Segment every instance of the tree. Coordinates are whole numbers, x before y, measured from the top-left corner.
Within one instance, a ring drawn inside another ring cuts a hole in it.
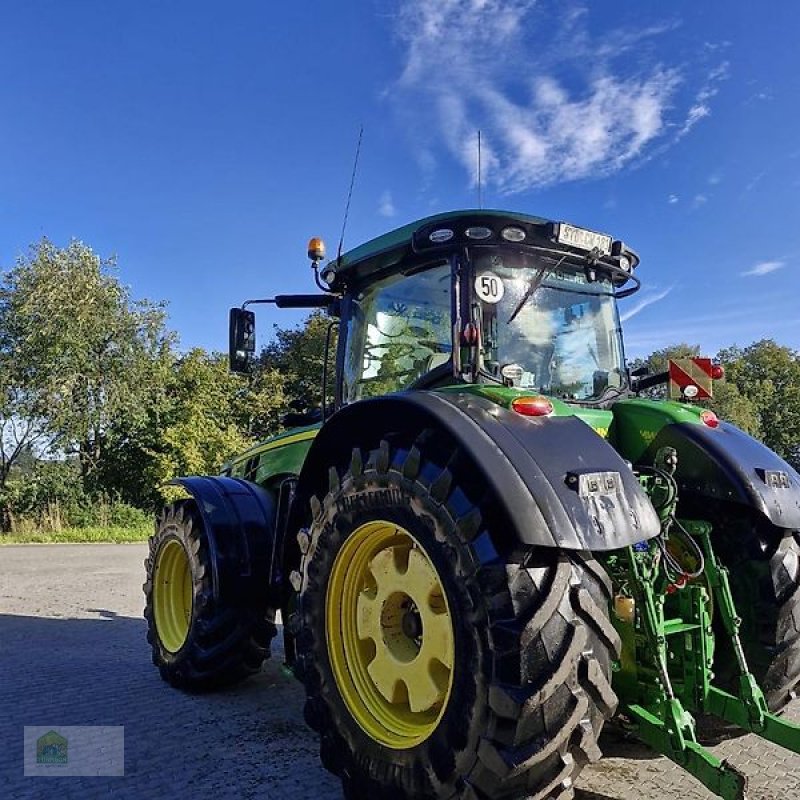
[[[760,340],[743,349],[734,347],[721,351],[720,360],[725,364],[728,383],[736,386],[740,394],[752,404],[758,419],[760,433],[764,443],[795,466],[800,466],[800,353],[770,340]]]
[[[310,408],[320,406],[322,401],[322,380],[326,338],[331,320],[319,311],[309,316],[301,326],[289,328],[274,327],[274,339],[262,351],[259,358],[256,371],[274,370],[284,377],[284,392],[287,402],[294,400]],[[332,386],[334,357],[337,339],[335,328],[331,340],[331,350],[329,368],[329,387]]]
[[[0,313],[4,369],[11,393],[24,400],[24,408],[13,411],[17,418],[52,436],[49,446],[63,455],[76,454],[85,488],[97,489],[95,479],[116,423],[142,418],[171,358],[174,336],[166,330],[163,304],[132,300],[128,289],[116,278],[114,259],[103,259],[80,241],[73,241],[64,249],[44,238],[3,277]]]
[[[260,439],[278,431],[278,411],[284,404],[282,378],[275,370],[264,369],[256,376],[247,379],[229,372],[226,358],[219,354],[208,354],[200,349],[193,349],[177,361],[167,391],[171,402],[155,431],[151,486],[160,487],[177,475],[216,474],[224,462]]]

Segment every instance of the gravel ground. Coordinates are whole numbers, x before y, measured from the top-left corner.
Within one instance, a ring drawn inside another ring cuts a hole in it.
[[[0,547],[0,798],[155,798],[168,797],[340,799],[339,783],[319,766],[315,736],[302,722],[302,688],[279,669],[283,655],[279,645],[261,673],[237,688],[206,696],[189,696],[168,688],[151,665],[142,613],[143,562],[147,546],[136,545],[36,545]],[[125,776],[114,778],[23,777],[23,729],[24,725],[125,725]],[[671,800],[705,800],[711,796],[703,787],[666,759],[620,751],[583,771],[575,800]],[[730,759],[752,777],[748,800],[797,800],[800,796],[800,757],[750,736],[714,748],[719,757]],[[792,710],[792,718],[800,722],[800,700]]]

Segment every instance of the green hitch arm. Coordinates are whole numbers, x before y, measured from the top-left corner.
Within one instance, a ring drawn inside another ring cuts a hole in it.
[[[721,761],[696,741],[694,719],[676,696],[669,675],[666,657],[666,638],[664,634],[663,607],[655,598],[652,583],[644,573],[632,548],[627,548],[627,557],[632,591],[641,611],[643,629],[658,676],[652,704],[647,708],[639,703],[627,704],[627,712],[638,727],[638,734],[645,743],[689,772],[711,791],[726,800],[745,800],[747,780],[745,776],[730,764]]]
[[[692,534],[699,539],[705,555],[707,576],[715,598],[724,627],[731,640],[739,669],[739,690],[736,696],[710,685],[704,701],[704,710],[708,713],[719,717],[741,728],[752,732],[795,753],[800,753],[800,726],[770,713],[762,691],[749,670],[739,637],[740,619],[736,613],[728,580],[728,571],[718,561],[710,540],[710,528],[705,522],[689,523]]]
[[[662,753],[695,777],[712,792],[725,800],[746,800],[747,777],[727,761],[721,761],[694,740],[691,719],[677,700],[670,702],[666,712],[667,722],[639,705],[628,706],[627,710],[631,717],[638,725],[638,734],[644,742],[658,752]],[[684,736],[684,729],[691,738]]]
[[[741,728],[755,733],[765,739],[796,753],[800,753],[800,725],[778,717],[766,710],[763,695],[756,686],[761,703],[764,707],[760,724],[753,723],[752,702],[732,695],[716,687],[711,687],[706,700],[706,711],[727,721]]]

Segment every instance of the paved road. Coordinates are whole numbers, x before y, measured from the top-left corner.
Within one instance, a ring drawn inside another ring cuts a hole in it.
[[[167,798],[307,798],[340,800],[339,784],[318,765],[316,740],[301,720],[302,688],[278,669],[283,655],[278,649],[260,674],[238,688],[200,698],[175,692],[163,683],[150,663],[141,611],[144,545],[33,545],[22,547],[0,547],[0,799],[35,798]],[[125,725],[125,778],[25,778],[22,773],[23,725]],[[609,758],[584,770],[575,800],[708,800],[711,794],[664,758]],[[720,757],[728,758],[751,775],[750,800],[792,800],[800,798],[800,758],[750,736],[715,748]],[[800,721],[800,700],[791,715]]]

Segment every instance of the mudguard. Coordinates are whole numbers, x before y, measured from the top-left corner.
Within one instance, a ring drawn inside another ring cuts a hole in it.
[[[679,455],[677,477],[681,495],[698,499],[707,498],[738,503],[754,509],[775,526],[783,529],[800,530],[800,475],[776,454],[761,443],[733,425],[724,422],[714,429],[701,424],[677,423],[664,426],[649,447],[644,460],[651,461],[663,446],[674,447]]]
[[[528,418],[468,392],[446,393],[416,391],[356,402],[337,412],[323,427],[311,447],[300,475],[300,486],[317,493],[327,485],[327,468],[349,454],[353,445],[376,447],[381,437],[396,431],[415,436],[431,426],[446,430],[459,444],[504,506],[520,543],[578,550],[613,550],[657,536],[660,526],[653,507],[627,463],[600,437],[577,417]]]
[[[195,500],[205,527],[212,571],[213,592],[215,600],[223,597],[226,603],[250,602],[266,594],[269,587],[269,571],[274,539],[275,501],[269,493],[256,484],[242,479],[219,476],[178,477],[170,483],[183,487]]]

